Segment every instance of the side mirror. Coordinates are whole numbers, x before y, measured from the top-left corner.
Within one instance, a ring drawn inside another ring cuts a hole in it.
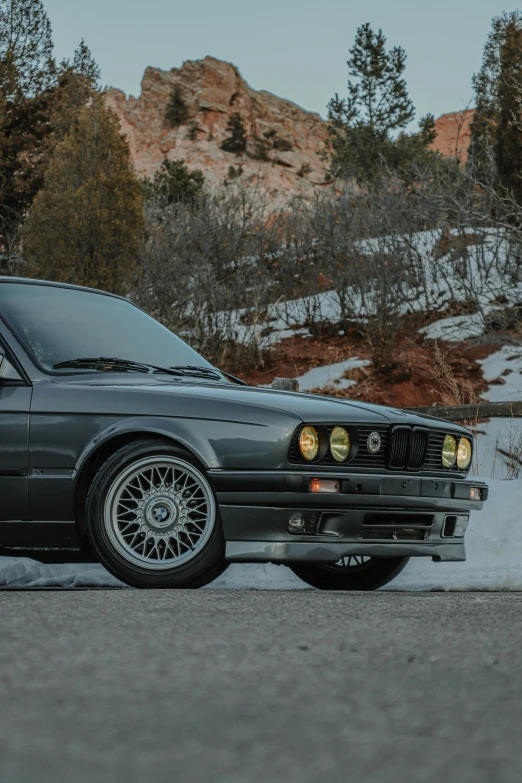
[[[274,379],[271,385],[272,389],[284,391],[299,392],[299,382],[297,379],[281,378],[274,378]]]

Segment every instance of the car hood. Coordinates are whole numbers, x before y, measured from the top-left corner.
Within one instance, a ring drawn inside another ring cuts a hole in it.
[[[109,397],[117,397],[120,401],[124,398],[139,398],[141,411],[150,407],[150,413],[154,414],[158,400],[168,397],[179,402],[189,399],[194,406],[199,401],[206,411],[206,415],[211,414],[213,403],[236,406],[238,412],[258,409],[271,410],[287,414],[304,422],[322,424],[334,423],[411,424],[447,428],[447,422],[422,414],[416,414],[410,411],[345,399],[305,393],[281,391],[262,387],[241,386],[227,383],[215,383],[191,379],[163,380],[153,377],[105,376],[91,375],[55,379],[56,384],[79,388],[105,391]],[[453,424],[451,429],[465,429]]]

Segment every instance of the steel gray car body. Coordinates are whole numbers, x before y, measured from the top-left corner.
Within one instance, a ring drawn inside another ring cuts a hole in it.
[[[488,489],[457,470],[444,470],[437,455],[441,437],[448,433],[470,436],[466,428],[414,413],[346,400],[237,385],[223,378],[177,377],[120,372],[67,371],[53,372],[44,370],[3,311],[0,300],[0,344],[8,370],[0,380],[0,547],[77,547],[86,536],[85,498],[96,467],[124,444],[143,436],[154,435],[182,446],[203,464],[219,504],[226,545],[226,557],[232,561],[292,562],[297,561],[331,562],[350,554],[384,557],[428,556],[440,561],[465,559],[464,538],[451,536],[446,519],[481,509]],[[303,462],[295,448],[295,437],[304,423],[326,429],[337,424],[349,427],[359,447],[347,464],[335,465],[326,456],[311,465]],[[387,461],[393,428],[406,427],[428,433],[425,459],[419,468],[391,469]],[[294,535],[288,529],[290,512],[314,513],[317,524],[312,535]],[[9,286],[54,286],[58,284],[0,278],[0,296],[9,297]],[[330,478],[338,483],[338,493],[311,493],[312,478]],[[380,433],[383,443],[379,455],[370,455],[364,440],[371,431]],[[471,500],[472,488],[477,488],[477,499]]]

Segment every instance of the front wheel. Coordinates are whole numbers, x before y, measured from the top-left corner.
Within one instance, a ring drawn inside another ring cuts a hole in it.
[[[88,538],[104,566],[115,576],[129,585],[140,588],[199,588],[217,578],[226,568],[224,539],[216,499],[202,467],[190,454],[161,441],[149,440],[134,442],[123,447],[103,465],[94,479],[87,500]]]
[[[375,558],[358,555],[345,556],[335,564],[326,564],[288,563],[290,569],[301,579],[308,584],[321,590],[344,591],[373,591],[389,583],[404,569],[410,558]]]

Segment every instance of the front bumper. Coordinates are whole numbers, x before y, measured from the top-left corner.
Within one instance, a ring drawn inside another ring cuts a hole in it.
[[[352,475],[348,477],[333,473],[321,473],[321,479],[330,478],[339,482],[340,492],[335,494],[310,493],[310,480],[318,474],[300,473],[233,471],[209,471],[218,498],[226,543],[227,560],[238,562],[335,562],[344,556],[354,554],[378,557],[430,557],[437,561],[461,561],[466,559],[464,536],[451,534],[456,521],[466,520],[472,510],[481,510],[488,493],[487,486],[481,482],[405,475]],[[289,521],[292,514],[299,514],[313,521],[314,533],[305,535],[289,533]],[[470,500],[471,488],[479,490],[480,500]]]

